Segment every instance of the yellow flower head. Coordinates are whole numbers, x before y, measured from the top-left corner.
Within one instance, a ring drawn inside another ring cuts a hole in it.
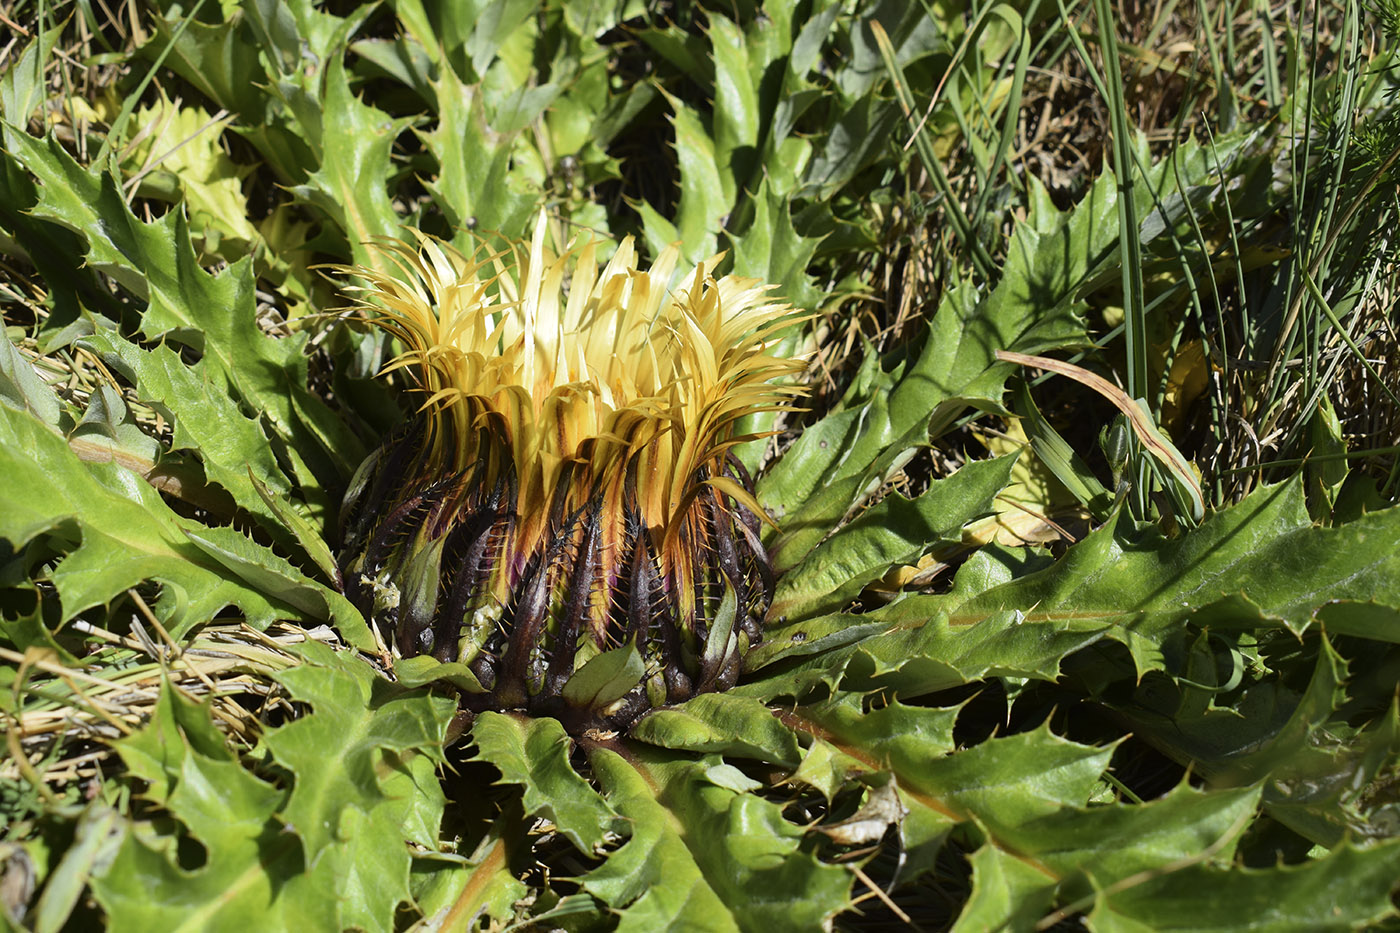
[[[793,312],[756,279],[712,275],[719,256],[682,275],[669,290],[679,254],[668,248],[643,272],[630,237],[600,269],[594,243],[573,243],[557,257],[546,246],[546,220],[542,214],[528,248],[466,255],[432,238],[420,237],[418,250],[397,242],[380,246],[398,274],[353,269],[367,284],[351,290],[365,318],[396,336],[406,349],[387,369],[407,371],[425,396],[411,429],[370,457],[347,498],[346,569],[353,597],[395,632],[399,650],[472,663],[486,690],[466,703],[559,713],[574,668],[600,651],[633,645],[647,670],[626,695],[574,716],[591,723],[628,721],[650,704],[731,683],[746,642],[756,639],[773,583],[757,533],[760,511],[732,447],[753,437],[737,433],[737,422],[755,412],[785,408],[801,390],[772,381],[801,371],[802,364],[771,352]]]

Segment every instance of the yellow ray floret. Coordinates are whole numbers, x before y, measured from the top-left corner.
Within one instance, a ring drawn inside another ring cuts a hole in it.
[[[792,323],[792,308],[769,297],[769,287],[755,279],[714,275],[716,256],[680,276],[676,289],[667,289],[679,257],[672,246],[643,271],[630,236],[600,268],[595,242],[573,242],[557,256],[546,245],[546,220],[542,213],[528,248],[467,255],[436,239],[420,236],[417,250],[396,241],[380,245],[399,273],[355,269],[367,284],[353,291],[370,320],[395,334],[406,348],[389,368],[407,369],[427,396],[423,406],[431,419],[431,456],[443,471],[464,471],[486,461],[493,471],[515,470],[521,523],[517,545],[528,551],[546,528],[549,511],[562,491],[565,509],[579,508],[592,496],[618,496],[630,468],[636,473],[637,499],[645,526],[659,541],[697,492],[696,477],[743,438],[733,436],[736,421],[753,412],[783,408],[801,389],[772,382],[801,371],[802,363],[773,354],[777,333]],[[720,491],[759,511],[745,491],[727,482]]]

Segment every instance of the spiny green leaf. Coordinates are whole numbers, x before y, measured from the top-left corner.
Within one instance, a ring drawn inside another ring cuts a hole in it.
[[[974,625],[954,625],[923,597],[909,597],[880,610],[862,615],[837,614],[784,626],[746,658],[754,667],[771,666],[763,674],[736,689],[742,694],[767,700],[780,695],[800,696],[820,684],[860,689],[886,687],[911,696],[962,685],[992,674],[1055,680],[1062,657],[1104,638],[1111,626],[1092,618],[1027,624],[1025,613],[1010,609],[985,615]]]
[[[1002,927],[1010,929],[1032,929],[1054,896],[1054,886],[1044,873],[1023,859],[988,842],[968,857],[972,870],[972,890],[952,929],[956,933],[977,933]]]
[[[314,618],[333,622],[348,643],[365,650],[373,650],[375,645],[373,637],[359,612],[339,593],[307,577],[284,559],[257,544],[240,532],[226,527],[185,528],[187,538],[207,555],[235,576],[261,592],[284,602]]]
[[[634,739],[673,749],[736,755],[774,763],[791,768],[798,764],[800,751],[795,733],[776,718],[766,706],[755,701],[725,694],[708,693],[700,695],[677,707],[655,710],[634,725],[629,734]]]
[[[478,747],[481,758],[501,770],[503,782],[523,786],[525,812],[546,816],[583,853],[591,855],[605,843],[611,834],[625,832],[624,825],[606,802],[573,768],[569,761],[570,739],[560,724],[554,719],[528,719],[515,715],[487,712],[478,716],[472,728],[472,736]]]
[[[1197,622],[1225,628],[1279,625],[1299,634],[1340,600],[1365,600],[1390,613],[1351,622],[1344,611],[1322,616],[1329,631],[1391,641],[1400,640],[1400,556],[1381,542],[1392,540],[1400,523],[1400,510],[1390,508],[1337,528],[1314,527],[1307,514],[1298,479],[1255,491],[1241,503],[1214,516],[1199,529],[1174,540],[1163,539],[1153,531],[1130,532],[1121,518],[1071,549],[1057,566],[974,597],[951,609],[950,621],[958,625],[972,625],[980,613],[1018,606],[1030,607],[1026,621],[1090,619],[1112,624],[1126,643],[1128,632],[1159,644],[1179,622],[1202,610]],[[1138,654],[1141,670],[1157,664],[1155,657]]]
[[[288,497],[274,493],[247,468],[247,476],[254,490],[270,512],[292,536],[300,547],[321,571],[325,580],[335,585],[337,591],[343,590],[343,583],[337,563],[323,534],[293,504]]]
[[[1186,698],[1174,713],[1162,708],[1164,700],[1145,684],[1137,690],[1136,702],[1120,706],[1121,713],[1138,734],[1175,759],[1188,763],[1214,787],[1235,787],[1264,782],[1263,805],[1270,816],[1320,845],[1336,846],[1347,833],[1358,838],[1382,834],[1383,815],[1372,812],[1381,803],[1373,785],[1400,748],[1400,725],[1394,706],[1364,729],[1351,730],[1337,714],[1347,699],[1346,665],[1325,637],[1317,642],[1317,661],[1307,688],[1299,694],[1275,676],[1244,687],[1241,697],[1228,707],[1206,706],[1198,709]]]
[[[751,198],[755,213],[751,226],[741,235],[728,234],[734,258],[733,274],[754,277],[775,286],[775,293],[798,308],[814,311],[826,296],[814,287],[808,270],[821,238],[799,235],[793,224],[790,198],[777,194],[766,175]]]
[[[681,172],[680,197],[675,212],[675,230],[681,242],[681,253],[688,262],[696,263],[716,252],[716,232],[723,227],[723,219],[731,209],[733,200],[724,196],[727,165],[722,172],[716,161],[715,142],[706,129],[697,113],[679,99],[667,96],[672,106],[677,156]],[[656,241],[649,230],[648,243],[654,255],[669,245],[669,241]]]
[[[141,430],[132,417],[124,399],[118,391],[110,386],[102,385],[92,392],[82,418],[68,434],[70,445],[86,459],[94,460],[98,451],[105,453],[107,458],[124,464],[141,463],[154,464],[159,458],[161,450],[159,442]]]
[[[789,782],[805,784],[819,791],[830,802],[855,776],[873,771],[870,765],[840,750],[836,745],[821,738],[813,737],[798,767],[788,778]]]
[[[277,84],[276,64],[282,57],[276,52],[260,59],[259,42],[247,19],[233,19],[217,24],[188,21],[178,36],[174,35],[182,19],[173,7],[170,18],[154,16],[155,35],[141,51],[152,59],[162,54],[173,38],[174,46],[165,57],[165,64],[211,100],[240,117],[238,131],[254,145],[282,184],[300,183],[317,163],[306,129],[287,117],[279,100],[269,89]],[[274,74],[269,76],[263,62],[274,64]]]
[[[1208,852],[1228,865],[1238,838],[1256,811],[1260,793],[1258,788],[1203,793],[1183,784],[1164,797],[1142,805],[1124,803],[1083,807],[1070,807],[1021,825],[1004,826],[996,832],[998,843],[1020,853],[1032,856],[1061,879],[1083,879],[1061,884],[1060,895],[1072,897],[1086,895],[1141,872],[1160,869]]]
[[[573,673],[563,687],[562,694],[566,702],[577,708],[601,710],[618,700],[640,682],[646,671],[646,666],[635,643],[629,643],[618,648],[606,650],[588,659]]]
[[[1112,211],[1115,197],[1111,176],[1104,175],[1075,209],[1061,216],[1052,234],[1043,234],[1028,225],[1020,225],[1008,245],[1009,257],[1003,276],[991,293],[979,301],[977,290],[966,282],[948,290],[933,317],[929,335],[915,363],[882,379],[886,391],[874,391],[857,410],[843,410],[827,417],[835,421],[830,431],[820,422],[803,433],[759,487],[759,501],[783,521],[787,532],[773,547],[781,565],[790,567],[872,490],[902,453],[943,432],[968,406],[1000,412],[1002,389],[1010,369],[994,360],[997,348],[1029,352],[1079,344],[1086,340],[1075,291],[1116,241],[1116,230],[1105,218]]]
[[[134,383],[139,399],[157,409],[174,429],[170,450],[191,450],[199,455],[207,477],[230,493],[239,507],[260,518],[263,525],[282,542],[296,541],[289,531],[265,503],[253,485],[254,477],[278,495],[285,496],[291,488],[259,423],[245,415],[225,393],[214,390],[196,371],[184,363],[166,344],[147,352],[112,334],[101,333],[85,339],[81,344],[99,354],[105,363]]]
[[[122,150],[121,161],[127,174],[139,179],[137,194],[183,204],[193,233],[202,241],[203,252],[232,260],[248,253],[259,240],[258,232],[248,218],[249,211],[242,181],[248,170],[234,162],[221,147],[221,138],[229,118],[214,119],[200,106],[180,106],[164,99],[134,112],[132,141]]]
[[[439,853],[415,860],[414,900],[429,923],[441,922],[441,929],[453,929],[464,920],[482,915],[503,922],[512,919],[516,913],[514,905],[528,897],[530,890],[511,870],[508,856],[510,847],[518,843],[525,830],[517,809],[507,809],[497,819],[470,858],[452,857]]]
[[[499,134],[488,129],[484,103],[471,86],[462,83],[450,69],[442,71],[433,87],[439,114],[439,127],[423,136],[438,160],[439,174],[425,185],[454,227],[469,228],[487,235],[497,231],[507,236],[524,234],[540,193],[512,166],[512,144],[517,134]],[[468,247],[475,244],[459,242],[459,246]]]
[[[274,814],[286,795],[244,769],[226,748],[210,717],[208,707],[185,700],[166,683],[149,727],[117,745],[133,773],[151,780],[146,794],[180,821],[204,850],[203,864],[193,869],[182,868],[173,858],[173,839],[166,829],[163,842],[129,824],[122,846],[106,873],[93,881],[94,892],[106,911],[111,930],[233,931],[254,923],[275,926],[303,923],[337,926],[333,878],[305,873],[302,849],[295,835],[284,833]]]
[[[723,913],[708,920],[707,928],[773,932],[821,929],[848,901],[852,875],[844,868],[823,863],[800,844],[806,830],[785,820],[778,805],[734,787],[726,776],[710,774],[720,763],[715,756],[697,761],[668,752],[638,748],[623,755],[598,746],[590,756],[606,793],[620,795],[619,808],[634,821],[633,839],[583,884],[617,907],[651,887],[641,901],[647,923],[666,918],[665,926],[677,925],[678,911],[711,902],[716,894],[726,907]],[[659,873],[663,856],[675,866],[676,877]],[[673,841],[677,834],[690,855],[685,859]],[[614,870],[611,863],[624,856],[627,860]]]
[[[912,500],[897,494],[890,495],[816,547],[804,560],[778,582],[771,613],[795,621],[838,609],[855,598],[865,585],[885,574],[890,567],[913,563],[930,547],[958,542],[963,526],[992,510],[994,496],[1007,485],[1016,455],[970,463],[950,477],[932,482],[927,490]]]
[[[1247,930],[1273,933],[1352,930],[1366,928],[1396,914],[1390,897],[1396,880],[1395,866],[1400,856],[1400,839],[1362,849],[1346,843],[1321,858],[1298,865],[1255,870],[1198,864],[1155,875],[1123,889],[1105,892],[1088,918],[1094,929],[1112,933],[1147,930],[1176,930],[1209,933]]]
[[[1385,509],[1334,529],[1311,525],[1297,480],[1262,489],[1177,539],[1166,539],[1153,529],[1135,529],[1123,515],[1074,546],[1053,566],[977,593],[968,589],[962,572],[948,595],[910,597],[867,615],[825,617],[780,628],[754,661],[764,664],[831,646],[827,654],[798,661],[739,689],[752,696],[798,695],[816,684],[886,685],[911,695],[946,688],[996,672],[1054,680],[1063,656],[1105,637],[1127,645],[1141,672],[1163,667],[1163,646],[1182,635],[1185,620],[1228,630],[1258,626],[1282,628],[1298,633],[1320,620],[1329,632],[1400,642],[1400,558],[1387,543],[1400,533],[1400,509]],[[1368,613],[1348,612],[1351,600],[1367,600]]]
[[[399,689],[352,653],[340,652],[309,640],[294,649],[305,661],[273,675],[297,701],[309,704],[312,712],[266,735],[264,743],[277,760],[298,774],[297,788],[281,816],[302,839],[313,862],[323,848],[349,839],[339,824],[345,810],[352,808],[369,818],[391,817],[401,827],[433,822],[422,814],[441,810],[441,797],[431,765],[441,759],[440,746],[456,705],[448,698]],[[409,796],[387,793],[386,775],[410,773],[414,779],[409,788],[428,779]],[[429,763],[426,775],[408,769],[409,760],[422,757]],[[433,841],[417,838],[420,843],[431,845]]]
[[[994,833],[1010,832],[1032,820],[1053,814],[1066,807],[1083,807],[1113,751],[1062,740],[1044,727],[1035,731],[987,741],[949,755],[934,743],[896,742],[885,746],[889,769],[898,777],[902,788],[933,796],[946,811],[964,818],[973,818]]]
[[[1082,896],[1138,873],[1164,869],[1207,850],[1228,861],[1236,840],[1256,810],[1261,792],[1258,786],[1231,791],[1201,792],[1184,785],[1160,799],[1144,805],[1089,805],[1089,797],[1113,750],[1077,745],[1056,737],[1046,729],[989,741],[954,753],[952,749],[952,720],[957,711],[890,706],[862,716],[859,704],[839,699],[783,717],[785,722],[833,744],[847,759],[889,769],[899,783],[900,795],[913,816],[926,822],[921,837],[902,827],[914,872],[932,863],[927,853],[918,853],[919,842],[938,841],[952,824],[970,820],[987,833],[990,850],[981,856],[985,895],[971,906],[965,925],[981,919],[993,926],[1009,921],[1029,903],[1047,903],[1051,895]]]
[[[73,829],[73,843],[47,878],[40,898],[26,918],[29,928],[35,933],[55,933],[69,927],[69,918],[96,875],[101,875],[108,869],[125,837],[127,826],[116,809],[102,800],[95,800],[84,808]]]
[[[133,776],[146,780],[146,797],[166,808],[204,849],[202,865],[184,868],[176,860],[173,835],[167,827],[131,827],[111,868],[93,885],[114,929],[220,930],[290,928],[392,930],[398,905],[410,899],[408,884],[411,857],[405,841],[434,847],[444,800],[435,773],[442,739],[455,704],[429,695],[398,692],[364,662],[309,641],[294,649],[305,662],[275,674],[294,700],[312,705],[311,713],[266,735],[264,744],[287,770],[289,787],[277,787],[253,775],[227,747],[206,706],[187,701],[166,684],[148,727],[117,745]]]
[[[622,914],[619,930],[647,933],[654,930],[690,929],[728,933],[739,930],[736,920],[708,882],[664,807],[656,799],[657,789],[620,754],[600,746],[590,749],[589,761],[612,806],[632,823],[630,840],[580,880],[583,888]]]
[[[307,364],[302,354],[303,339],[273,339],[256,327],[251,263],[247,258],[212,276],[197,263],[182,210],[174,210],[148,224],[133,216],[111,174],[84,170],[51,138],[42,142],[24,134],[12,134],[11,150],[43,184],[34,214],[72,229],[89,243],[88,261],[150,303],[142,319],[143,334],[152,339],[167,337],[203,354],[197,371],[213,385],[265,416],[286,445],[303,485],[312,478],[306,461],[314,462],[324,482],[344,475],[363,453],[362,446],[340,419],[306,389]]]
[[[25,255],[46,283],[51,312],[43,322],[37,335],[40,348],[44,353],[66,346],[79,336],[92,333],[98,326],[95,322],[98,315],[120,316],[120,305],[111,290],[92,268],[75,268],[73,257],[83,255],[83,240],[63,226],[33,216],[31,211],[39,199],[39,189],[33,178],[7,150],[0,148],[0,186],[8,195],[0,200],[0,229],[16,243],[22,243]],[[0,137],[20,132],[0,121]]]
[[[825,702],[782,713],[781,719],[790,728],[813,735],[812,752],[791,779],[809,782],[829,798],[854,778],[870,784],[882,772],[888,772],[905,813],[898,825],[905,869],[911,878],[934,864],[949,831],[961,820],[958,814],[938,797],[902,780],[901,772],[919,771],[925,762],[954,751],[953,729],[959,710],[904,706],[894,701],[866,711],[862,696],[845,692]]]
[[[294,192],[336,222],[347,238],[356,263],[389,272],[384,255],[368,248],[374,237],[399,238],[401,222],[389,198],[387,182],[392,175],[390,156],[393,143],[405,123],[359,100],[350,90],[341,54],[333,54],[327,69],[322,124],[322,164]]]
[[[389,930],[398,904],[410,899],[408,883],[412,861],[406,841],[435,849],[444,800],[436,771],[447,726],[456,710],[453,700],[421,692],[406,692],[391,684],[359,658],[309,641],[295,648],[305,662],[274,674],[295,700],[311,705],[311,713],[268,734],[263,742],[279,763],[293,771],[295,784],[277,818],[300,839],[309,875],[328,879],[340,893],[336,900],[342,926]]]
[[[90,606],[104,604],[128,589],[151,579],[164,585],[155,610],[176,638],[230,604],[239,607],[251,625],[262,627],[279,617],[301,617],[292,606],[237,580],[184,536],[181,521],[156,491],[139,476],[114,464],[83,464],[62,439],[29,416],[0,405],[0,472],[7,480],[0,488],[0,535],[17,547],[46,532],[70,538],[75,530],[79,543],[49,572],[68,619]]]
[[[720,191],[727,202],[733,204],[738,193],[738,186],[747,182],[756,157],[760,133],[760,116],[756,89],[749,71],[749,57],[744,34],[730,19],[716,13],[710,15],[709,34],[714,62],[715,87],[712,132],[715,165],[719,168]]]
[[[32,366],[6,336],[0,343],[0,403],[22,412],[27,412],[42,424],[57,428],[62,409],[58,398],[53,391],[38,375]]]

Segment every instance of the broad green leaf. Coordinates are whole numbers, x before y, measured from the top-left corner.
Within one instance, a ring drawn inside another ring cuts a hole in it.
[[[892,567],[914,562],[930,548],[959,542],[963,526],[993,510],[993,498],[1007,485],[1016,455],[970,463],[948,478],[933,481],[927,490],[912,500],[894,492],[812,550],[803,561],[779,580],[771,611],[775,617],[798,620],[837,610],[854,599],[865,585],[885,574]]]
[[[781,519],[781,534],[776,536],[770,550],[776,571],[784,572],[796,566],[847,517],[856,513],[864,502],[902,469],[928,440],[924,424],[909,425],[902,435],[892,435],[886,417],[887,405],[883,399],[872,403],[869,408],[850,412],[850,416],[836,425],[853,430],[854,440],[852,448],[867,451],[878,446],[874,461],[855,460],[855,472],[845,474],[846,459],[825,475],[812,469],[821,465],[825,452],[815,458],[803,458],[797,471],[806,474],[800,482],[813,484],[813,490],[793,515]],[[763,503],[766,508],[781,517],[781,508]],[[786,454],[780,464],[787,462]]]
[[[764,472],[758,483],[758,495],[761,503],[784,527],[786,533],[791,535],[793,520],[823,485],[846,479],[845,461],[853,454],[868,462],[894,440],[888,414],[888,393],[899,375],[881,372],[873,354],[862,365],[862,378],[857,383],[862,398],[854,405],[845,405],[805,429],[780,460]],[[865,352],[872,353],[868,344]]]
[[[341,594],[307,577],[286,560],[256,543],[237,530],[225,527],[184,528],[187,537],[198,548],[232,574],[257,590],[296,608],[312,618],[333,622],[348,643],[365,650],[373,650],[375,642],[362,616]]]
[[[353,652],[336,651],[310,640],[294,649],[304,662],[273,674],[297,701],[309,704],[312,712],[265,736],[264,743],[276,759],[299,775],[299,783],[281,815],[303,839],[311,859],[345,835],[327,815],[352,807],[371,817],[388,806],[401,826],[412,825],[407,816],[442,804],[435,779],[409,797],[386,793],[385,764],[406,768],[409,758],[423,756],[431,763],[441,760],[440,746],[456,705],[448,698],[403,690],[387,680]]]
[[[300,839],[310,875],[329,878],[341,893],[337,900],[342,925],[389,930],[398,904],[409,899],[408,882],[412,859],[404,841],[435,848],[444,800],[436,771],[446,728],[457,708],[452,699],[396,688],[359,657],[307,641],[296,649],[305,662],[274,674],[295,700],[309,705],[312,712],[268,734],[263,742],[276,760],[296,776],[292,790],[277,818]]]
[[[62,439],[29,416],[0,405],[0,472],[7,480],[0,488],[0,534],[16,548],[47,532],[77,545],[48,572],[63,605],[63,618],[70,618],[88,607],[104,604],[129,589],[151,579],[163,585],[155,610],[176,638],[212,617],[225,606],[235,605],[252,625],[262,628],[278,617],[297,618],[302,614],[276,597],[244,584],[187,538],[183,529],[189,523],[177,517],[157,492],[139,476],[115,464],[82,464]]]
[[[518,810],[511,809],[501,814],[468,860],[460,856],[450,859],[440,854],[417,859],[415,863],[414,901],[429,923],[439,923],[439,930],[459,929],[468,920],[482,915],[505,923],[516,915],[514,905],[528,897],[530,890],[511,870],[508,857],[510,846],[517,843],[526,828],[520,824]]]
[[[1334,847],[1347,835],[1359,838],[1386,834],[1386,816],[1379,812],[1378,782],[1400,748],[1400,725],[1394,706],[1363,729],[1353,730],[1338,713],[1347,701],[1347,667],[1325,636],[1317,642],[1317,658],[1312,677],[1301,693],[1295,691],[1276,676],[1246,686],[1237,700],[1227,707],[1191,704],[1192,688],[1184,688],[1181,705],[1174,711],[1162,707],[1168,699],[1142,684],[1133,703],[1121,706],[1121,713],[1137,734],[1173,758],[1188,763],[1214,787],[1238,787],[1263,782],[1265,811],[1274,819],[1319,844]]]
[[[243,177],[248,172],[233,162],[219,143],[228,119],[214,120],[202,107],[176,106],[165,100],[134,112],[132,141],[122,153],[124,171],[142,179],[136,188],[141,195],[183,202],[193,233],[205,240],[205,251],[231,260],[249,252],[260,237],[248,218],[248,204],[243,192]]]
[[[767,707],[755,701],[729,695],[711,693],[700,695],[676,707],[654,710],[633,726],[629,734],[634,739],[671,749],[727,754],[767,761],[790,768],[796,766],[801,756],[795,733],[781,722]]]
[[[677,99],[668,96],[673,112],[672,123],[675,131],[677,156],[681,177],[679,201],[675,210],[675,228],[681,243],[681,254],[687,262],[697,263],[715,253],[717,241],[716,233],[723,225],[723,219],[731,209],[732,200],[724,196],[727,165],[722,172],[716,161],[715,142],[694,110]],[[670,242],[656,242],[648,239],[653,255],[658,254]]]
[[[816,310],[826,296],[814,287],[808,269],[822,238],[799,235],[793,224],[790,199],[776,193],[766,176],[752,197],[755,213],[752,223],[742,235],[727,234],[734,257],[733,274],[757,278],[773,285],[775,295],[803,310]]]
[[[872,491],[899,455],[942,433],[969,406],[1000,412],[1003,385],[1011,370],[994,359],[997,348],[1027,352],[1077,345],[1087,341],[1076,292],[1117,240],[1115,227],[1108,221],[1116,201],[1111,176],[1104,174],[1077,207],[1059,217],[1052,233],[1041,233],[1026,223],[1019,226],[1008,245],[1008,259],[1001,279],[989,295],[980,299],[970,282],[948,290],[932,319],[929,335],[916,361],[885,379],[888,391],[877,391],[857,409],[837,412],[830,430],[821,421],[804,432],[759,486],[759,501],[782,521],[787,534],[773,545],[781,566],[791,566]]]
[[[434,86],[440,122],[433,132],[422,134],[438,161],[438,176],[425,184],[454,227],[467,228],[485,235],[498,231],[505,236],[523,235],[535,211],[539,195],[534,185],[512,168],[512,144],[516,134],[499,134],[488,128],[482,96],[471,86],[462,83],[450,69],[440,74]],[[458,245],[467,249],[475,245],[459,237]]]
[[[207,478],[230,492],[238,506],[261,519],[261,523],[282,543],[296,540],[262,499],[253,485],[254,477],[278,495],[285,496],[292,487],[277,462],[267,437],[256,420],[246,416],[228,395],[213,388],[165,344],[148,351],[107,332],[83,339],[82,345],[100,355],[104,363],[133,382],[139,399],[155,408],[173,427],[171,451],[191,451],[199,455]]]
[[[731,20],[714,12],[709,18],[709,36],[714,62],[714,108],[712,120],[713,155],[724,200],[733,205],[738,193],[738,186],[747,182],[757,155],[756,149],[760,134],[760,116],[756,89],[749,71],[749,56],[744,34]]]
[[[302,354],[303,339],[273,339],[256,327],[251,263],[246,258],[213,276],[198,266],[182,211],[174,210],[152,223],[141,222],[131,212],[111,174],[84,170],[52,138],[45,141],[14,133],[11,150],[43,184],[34,214],[68,227],[88,241],[87,261],[150,303],[142,319],[142,331],[150,340],[165,337],[202,354],[197,371],[212,384],[267,418],[297,467],[299,481],[310,481],[312,462],[325,483],[348,474],[364,449],[342,421],[306,389],[307,363]]]
[[[27,412],[40,423],[57,429],[62,408],[58,398],[50,387],[38,376],[33,367],[7,337],[0,341],[0,403],[22,412]]]
[[[42,893],[27,919],[29,927],[35,933],[56,933],[66,927],[73,911],[96,875],[101,875],[107,870],[125,838],[127,826],[119,813],[104,801],[92,801],[75,820],[72,843],[46,880]]]
[[[436,682],[446,682],[472,693],[482,693],[486,692],[475,675],[468,666],[459,662],[442,663],[427,654],[418,656],[395,659],[394,668],[395,677],[400,684],[409,688],[421,686]]]
[[[1161,798],[1141,805],[1124,803],[1068,808],[1021,825],[1002,826],[994,833],[999,844],[1013,851],[1030,856],[1061,880],[1060,896],[1070,898],[1085,896],[1143,872],[1158,870],[1207,853],[1228,865],[1239,837],[1255,813],[1260,795],[1259,788],[1202,793],[1183,785]]]
[[[486,712],[478,716],[472,728],[472,737],[478,747],[480,757],[501,771],[503,783],[520,785],[523,790],[525,812],[545,816],[584,854],[591,855],[603,846],[611,834],[624,832],[623,824],[610,806],[573,768],[569,760],[571,740],[555,719],[528,719],[516,715]]]
[[[156,34],[141,52],[153,59],[162,54],[173,39],[174,46],[165,57],[165,64],[216,104],[240,116],[238,129],[257,149],[282,184],[300,183],[318,162],[312,146],[319,143],[318,134],[309,134],[286,114],[278,97],[269,90],[277,84],[277,64],[283,57],[275,51],[265,59],[260,58],[258,37],[246,19],[233,19],[219,24],[188,22],[176,37],[183,10],[172,9],[173,16],[157,16],[153,18]],[[274,63],[274,74],[269,76],[263,62]]]
[[[69,445],[84,459],[89,461],[107,459],[130,466],[137,464],[154,466],[161,453],[160,442],[141,430],[132,417],[122,395],[110,386],[101,385],[90,395],[87,408],[79,421],[68,434]]]
[[[631,825],[630,839],[608,859],[580,879],[583,888],[622,914],[619,930],[646,933],[655,930],[686,929],[724,933],[741,929],[734,917],[707,880],[664,806],[657,801],[657,790],[622,754],[598,745],[590,749],[589,761],[611,804]]]
[[[107,913],[109,929],[116,931],[234,931],[256,925],[276,927],[310,923],[329,929],[339,924],[334,898],[335,878],[305,872],[302,845],[294,834],[284,832],[275,815],[286,794],[243,769],[211,722],[208,707],[185,699],[166,683],[149,727],[117,745],[133,774],[150,781],[146,797],[168,810],[203,848],[203,863],[190,871],[176,862],[171,830],[140,832],[141,825],[128,823],[121,848],[105,874],[93,881],[93,891]]]
[[[363,661],[308,641],[297,649],[305,662],[276,674],[296,701],[312,704],[311,713],[266,735],[266,745],[288,772],[287,787],[277,787],[253,775],[226,746],[206,707],[186,700],[167,684],[149,725],[117,746],[133,775],[146,780],[146,797],[167,809],[204,849],[203,863],[193,869],[179,865],[169,827],[132,825],[112,866],[93,885],[114,930],[233,930],[257,927],[392,930],[398,905],[409,900],[408,878],[411,858],[405,842],[434,845],[443,804],[435,767],[452,703],[422,694],[389,693],[390,685]]]
[[[384,271],[392,271],[383,255],[367,248],[375,237],[399,238],[401,222],[390,201],[387,184],[391,176],[390,151],[404,123],[363,102],[351,92],[340,54],[334,55],[327,69],[323,122],[321,166],[293,191],[335,221],[349,241],[350,250],[357,263]]]
[[[1122,515],[1074,546],[1055,565],[974,594],[958,587],[948,595],[910,597],[864,616],[834,616],[778,629],[754,665],[834,645],[826,656],[799,660],[768,680],[757,680],[740,689],[751,696],[798,695],[815,684],[886,685],[911,695],[958,685],[994,673],[1054,680],[1064,655],[1106,637],[1127,645],[1141,673],[1164,667],[1163,646],[1181,637],[1187,620],[1228,630],[1264,626],[1299,633],[1319,621],[1332,634],[1349,634],[1391,642],[1400,641],[1400,558],[1388,544],[1400,531],[1400,508],[1371,513],[1347,525],[1327,529],[1311,525],[1297,479],[1262,489],[1177,539],[1167,539],[1151,528],[1136,528]]]
[[[1026,860],[1002,849],[993,843],[987,843],[968,857],[972,872],[972,890],[952,929],[956,933],[978,933],[1004,926],[1009,929],[1031,929],[1054,897],[1054,885],[1047,876]]]
[[[692,899],[710,903],[717,894],[724,911],[705,917],[706,928],[772,932],[820,929],[848,902],[852,876],[845,868],[823,863],[800,844],[806,830],[783,819],[781,806],[735,787],[726,774],[711,774],[721,763],[714,757],[698,760],[659,750],[636,748],[623,754],[598,746],[590,757],[606,794],[618,796],[618,809],[633,820],[633,838],[601,868],[583,879],[584,886],[617,907],[648,891],[639,902],[646,922],[678,927],[679,913]],[[675,865],[676,876],[661,873],[663,857]],[[674,843],[678,836],[690,859],[685,859]],[[698,879],[688,862],[700,869]],[[615,860],[627,859],[614,869]]]
[[[1396,877],[1395,866],[1400,856],[1400,841],[1394,840],[1362,849],[1347,843],[1320,858],[1300,864],[1257,870],[1193,864],[1171,872],[1161,872],[1123,889],[1105,892],[1088,918],[1094,929],[1106,933],[1149,930],[1176,930],[1203,933],[1246,930],[1272,933],[1352,930],[1366,928],[1396,914],[1391,899]]]
[[[625,695],[640,682],[646,671],[646,666],[635,644],[629,643],[621,647],[604,651],[588,659],[572,674],[562,689],[563,699],[572,706],[584,709],[601,710]]]

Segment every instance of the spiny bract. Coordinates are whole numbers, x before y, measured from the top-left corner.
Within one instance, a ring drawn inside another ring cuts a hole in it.
[[[679,253],[670,247],[643,272],[630,237],[600,270],[595,243],[574,241],[557,257],[546,246],[547,222],[542,214],[529,247],[466,254],[423,235],[416,250],[396,241],[377,245],[394,270],[349,269],[367,284],[350,289],[359,313],[400,340],[406,350],[385,370],[407,370],[427,399],[406,428],[366,459],[347,493],[343,517],[341,562],[350,597],[394,640],[398,652],[466,663],[481,685],[462,694],[466,709],[519,709],[560,718],[572,728],[624,728],[647,708],[732,685],[747,647],[758,640],[775,581],[758,535],[761,510],[733,446],[755,438],[736,427],[745,415],[784,408],[801,389],[772,383],[801,371],[802,363],[773,354],[778,332],[791,324],[792,310],[756,279],[713,275],[718,255],[697,266],[668,291]]]

